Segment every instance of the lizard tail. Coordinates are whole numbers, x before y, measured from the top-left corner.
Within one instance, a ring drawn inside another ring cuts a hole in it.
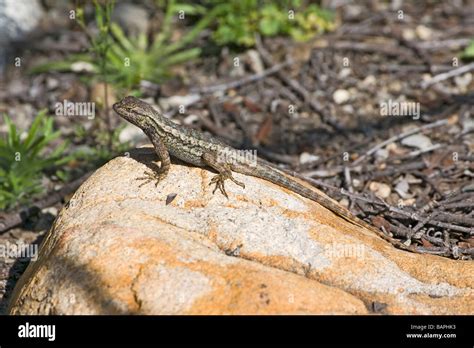
[[[265,169],[261,170],[256,168],[252,171],[246,172],[245,174],[264,179],[273,183],[279,186],[281,186],[301,195],[302,196],[318,203],[327,209],[351,223],[367,229],[375,233],[382,238],[401,249],[409,251],[415,251],[399,241],[387,235],[380,230],[352,214],[351,212],[323,194],[316,191],[305,186],[283,173],[274,168],[263,164],[259,164]]]

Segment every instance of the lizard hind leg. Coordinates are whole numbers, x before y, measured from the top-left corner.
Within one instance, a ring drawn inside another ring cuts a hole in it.
[[[209,185],[215,184],[215,188],[214,188],[213,193],[213,195],[218,188],[226,198],[228,198],[228,196],[225,189],[224,183],[226,179],[229,179],[238,185],[245,189],[245,185],[241,182],[234,179],[232,175],[230,170],[226,171],[221,172],[213,177],[210,182]]]
[[[213,195],[218,188],[224,196],[228,198],[225,188],[224,184],[226,179],[229,179],[238,185],[245,189],[245,185],[241,182],[233,178],[232,173],[231,167],[229,164],[220,162],[217,160],[215,155],[208,153],[202,155],[203,161],[210,167],[214,169],[220,173],[216,175],[210,181],[209,185],[215,184],[215,188],[213,189]]]

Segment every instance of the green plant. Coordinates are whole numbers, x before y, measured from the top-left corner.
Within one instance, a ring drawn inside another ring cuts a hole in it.
[[[315,35],[327,31],[332,30],[335,26],[332,13],[322,9],[314,4],[307,6],[303,6],[302,1],[298,0],[258,1],[260,0],[207,0],[206,3],[211,6],[220,8],[222,13],[217,19],[217,27],[213,34],[214,40],[220,45],[233,44],[243,46],[253,46],[255,43],[255,34],[259,33],[264,36],[289,35],[296,40],[303,41],[310,39]]]
[[[473,60],[474,58],[474,39],[470,41],[470,43],[465,49],[461,57],[466,60]]]
[[[176,0],[168,0],[166,7],[166,11],[161,30],[153,39],[149,39],[143,32],[136,37],[128,38],[117,24],[110,21],[110,14],[114,4],[107,2],[104,7],[95,2],[95,19],[99,32],[95,36],[89,33],[83,17],[83,11],[78,11],[77,18],[79,25],[87,32],[91,45],[89,55],[74,55],[64,60],[35,67],[31,72],[41,72],[49,70],[69,71],[73,70],[73,62],[84,61],[92,65],[92,73],[97,73],[103,76],[103,81],[109,82],[129,90],[137,86],[142,79],[148,80],[157,83],[170,76],[170,67],[200,56],[201,49],[196,47],[192,48],[185,48],[206,28],[221,9],[216,8],[206,13],[203,7],[197,5],[176,3]],[[188,14],[205,13],[200,20],[186,33],[177,41],[171,40],[173,19],[179,11],[184,11]]]
[[[22,137],[9,117],[5,114],[3,117],[8,130],[5,138],[0,138],[0,208],[2,210],[11,208],[18,204],[23,204],[35,196],[43,192],[40,181],[44,172],[55,168],[69,161],[71,157],[63,155],[68,143],[64,142],[48,151],[46,150],[51,147],[51,143],[59,137],[59,131],[53,131],[53,119],[46,116],[46,111],[41,111],[37,115],[25,137]]]
[[[101,6],[96,0],[94,1],[95,11],[95,19],[98,30],[98,34],[92,35],[88,30],[84,18],[84,13],[82,8],[78,8],[77,18],[77,22],[88,36],[90,41],[91,46],[90,51],[94,59],[96,65],[104,81],[107,74],[106,58],[113,43],[110,35],[111,25],[111,15],[116,1],[106,1],[105,6]]]

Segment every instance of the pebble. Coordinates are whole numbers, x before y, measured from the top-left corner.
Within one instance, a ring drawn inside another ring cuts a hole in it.
[[[376,79],[373,75],[369,75],[361,82],[362,86],[367,87],[371,86],[376,84]]]
[[[195,103],[200,100],[201,96],[198,94],[190,94],[182,96],[178,95],[167,98],[162,98],[159,100],[164,109],[167,110],[170,108],[174,107],[178,107],[182,106],[186,107]]]
[[[375,155],[376,159],[380,160],[384,160],[388,158],[389,156],[389,151],[386,149],[380,149],[376,151]]]
[[[199,116],[195,114],[191,114],[184,118],[183,123],[183,124],[187,125],[191,125],[199,121]]]
[[[348,114],[352,114],[354,113],[354,109],[353,105],[347,104],[348,105],[344,105],[342,108],[343,111]]]
[[[251,49],[247,51],[247,55],[249,60],[249,64],[254,73],[259,74],[261,74],[264,70],[264,66],[261,59],[259,54],[256,50],[252,49]]]
[[[464,119],[462,123],[463,131],[468,132],[466,131],[474,130],[474,118],[469,118],[471,119]]]
[[[44,214],[51,214],[53,216],[57,216],[58,213],[58,209],[56,207],[52,206],[50,207],[44,208],[40,211]]]
[[[416,38],[416,34],[414,30],[410,28],[407,28],[402,31],[402,35],[403,39],[408,40],[406,41],[411,41],[415,39]]]
[[[403,198],[403,199],[407,199],[413,197],[409,193],[410,186],[406,179],[401,179],[396,185],[394,190],[399,194],[399,196]]]
[[[91,64],[87,62],[82,61],[78,61],[71,64],[71,70],[74,72],[80,73],[81,72],[94,72],[95,70],[94,66]]]
[[[46,82],[46,86],[48,90],[52,90],[57,88],[60,84],[58,79],[51,77],[47,77]]]
[[[396,80],[390,83],[388,88],[390,92],[394,93],[398,93],[401,92],[402,88],[402,84],[400,83],[401,82]]]
[[[409,136],[401,140],[401,143],[406,146],[413,147],[417,148],[421,150],[426,149],[432,146],[432,144],[431,139],[426,136],[422,134],[416,134]]]
[[[337,89],[333,94],[333,99],[336,104],[342,104],[346,102],[350,99],[350,94],[347,90],[343,89]]]
[[[389,185],[383,183],[377,182],[371,182],[369,186],[370,191],[374,192],[374,194],[378,197],[383,199],[388,198],[391,192],[391,189]]]
[[[416,34],[417,35],[419,39],[426,41],[426,40],[430,40],[433,34],[433,31],[429,28],[423,25],[418,25],[415,30]]]
[[[352,74],[352,70],[349,68],[344,68],[339,72],[338,77],[342,79],[346,78]]]
[[[307,152],[304,152],[300,154],[300,156],[299,160],[300,164],[303,164],[316,161],[319,160],[320,157],[316,155],[311,154]]]

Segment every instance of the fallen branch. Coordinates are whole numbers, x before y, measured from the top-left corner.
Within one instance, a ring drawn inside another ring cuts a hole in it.
[[[277,75],[281,80],[298,94],[302,97],[303,101],[311,107],[316,113],[320,115],[323,121],[334,129],[343,132],[343,130],[337,122],[324,112],[323,106],[313,98],[310,92],[305,88],[296,80],[291,78],[287,74],[283,74],[281,71],[277,71]],[[256,47],[262,59],[266,64],[270,66],[274,66],[275,64],[272,59],[270,53],[264,48],[263,44],[259,35],[255,36],[256,43]]]
[[[234,88],[240,87],[243,85],[251,83],[262,79],[268,76],[277,72],[283,68],[293,63],[291,59],[287,61],[276,65],[275,65],[270,68],[263,71],[263,72],[241,78],[241,79],[228,82],[216,85],[197,88],[198,89],[191,89],[191,92],[195,93],[199,93],[206,94],[213,93],[219,91],[223,91]]]
[[[466,73],[472,70],[474,70],[474,62],[467,65],[462,66],[458,68],[448,71],[449,72],[439,74],[430,79],[431,80],[421,82],[420,86],[424,89],[434,84],[453,77]]]
[[[433,128],[448,124],[449,120],[445,119],[443,120],[439,120],[435,122],[428,124],[409,130],[398,135],[392,137],[380,143],[373,147],[368,151],[353,162],[349,167],[354,167],[361,163],[364,159],[373,154],[380,149],[387,145],[422,131]]]

